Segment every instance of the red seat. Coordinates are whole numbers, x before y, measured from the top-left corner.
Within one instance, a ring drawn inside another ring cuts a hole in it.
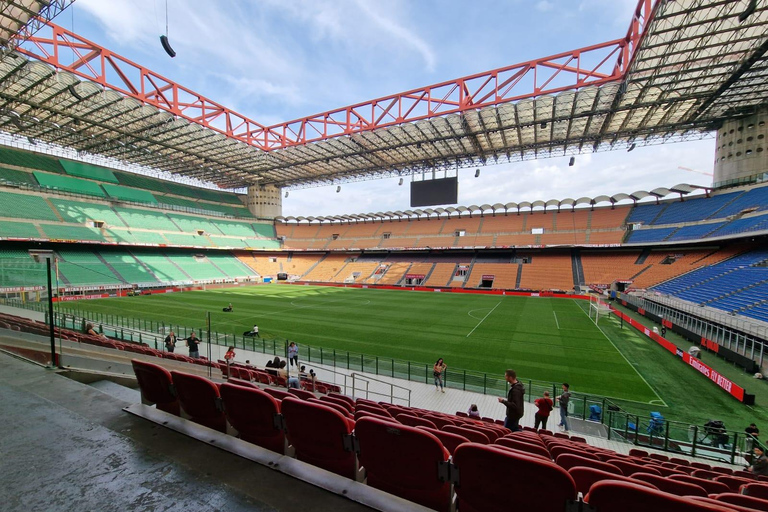
[[[451,455],[454,453],[456,448],[461,444],[471,442],[466,437],[437,429],[423,426],[416,427],[424,430],[432,434],[439,439]]]
[[[505,435],[508,431],[503,433],[498,429],[491,427],[487,427],[483,425],[476,425],[472,428],[484,434],[488,437],[490,443],[494,442],[499,438]]]
[[[252,388],[259,389],[259,386],[250,381],[244,380],[238,378],[230,377],[227,382],[231,384],[247,387]]]
[[[595,483],[586,499],[590,506],[600,512],[647,512],[651,510],[655,512],[730,512],[727,507],[720,507],[699,501],[644,487],[635,483],[606,481]]]
[[[349,414],[354,414],[354,406],[345,400],[342,400],[336,397],[329,395],[326,395],[319,397],[319,400],[325,403],[332,403],[340,406],[346,409]]]
[[[368,485],[433,509],[440,511],[449,511],[451,506],[450,483],[439,478],[439,467],[447,463],[449,452],[437,437],[422,429],[405,425],[397,425],[382,418],[366,417],[358,421],[355,428],[355,434],[359,442],[359,457],[361,465],[366,469]]]
[[[321,404],[332,408],[336,410],[345,417],[349,419],[353,419],[353,417],[349,411],[345,408],[337,403],[323,401],[317,398],[312,398],[308,399],[309,402],[313,402]]]
[[[371,406],[364,403],[360,403],[358,402],[355,406],[355,412],[359,411],[386,418],[393,418],[393,416],[387,411],[381,407],[377,406]]]
[[[353,421],[345,417],[336,410],[324,404],[303,400],[290,396],[281,401],[281,409],[286,425],[288,442],[296,449],[296,457],[300,460],[345,477],[355,479],[356,475],[356,459],[354,451],[352,451],[351,434],[355,426]]]
[[[432,422],[426,419],[412,415],[408,414],[401,414],[396,414],[395,418],[402,424],[416,427],[419,426],[428,427],[433,429],[437,429],[437,426]]]
[[[661,472],[650,466],[645,466],[621,459],[610,459],[606,461],[620,468],[625,475],[630,476],[635,473],[649,473],[661,476]]]
[[[353,409],[355,405],[355,400],[352,398],[346,395],[344,395],[338,392],[332,392],[327,395],[327,396],[347,402]]]
[[[487,444],[490,442],[486,434],[483,433],[469,427],[462,427],[451,425],[447,425],[441,430],[448,432],[457,434],[463,436],[467,438],[472,442]]]
[[[638,483],[638,481],[625,476],[589,467],[579,466],[567,470],[575,481],[577,490],[586,496],[594,484],[606,480],[614,480],[631,483]],[[655,489],[657,488],[649,483],[639,482],[640,484]]]
[[[715,494],[726,493],[730,491],[726,484],[719,482],[695,477],[688,475],[673,475],[667,478],[687,482],[699,485],[705,489],[708,493]]]
[[[548,449],[553,458],[557,459],[556,458],[561,455],[566,453],[580,456],[596,460],[600,460],[600,456],[589,453],[582,449],[580,450],[570,446],[557,443],[552,443],[548,445]]]
[[[425,414],[422,418],[430,421],[434,423],[438,429],[442,429],[445,425],[453,425],[454,423],[452,420],[444,416],[439,415],[435,414]]]
[[[272,376],[262,371],[256,371],[255,374],[256,379],[259,383],[268,385],[272,383],[273,381]]]
[[[379,418],[395,423],[399,424],[399,421],[394,418],[382,416],[365,411],[361,410],[357,410],[354,414],[354,420],[357,421],[362,418],[366,417]]]
[[[567,470],[579,466],[597,469],[610,473],[623,476],[621,469],[611,463],[599,461],[573,454],[565,453],[558,456],[555,460],[555,463]]]
[[[220,396],[218,386],[204,377],[173,371],[171,373],[182,410],[189,416],[192,421],[221,432],[226,432],[226,418],[220,406]]]
[[[738,470],[734,471],[732,476],[749,479],[753,482],[756,480],[755,475],[752,473],[748,471],[742,470]]]
[[[315,397],[314,393],[300,389],[293,388],[289,388],[287,392],[301,399],[306,400],[310,399]]]
[[[142,403],[149,405],[156,405],[156,408],[175,415],[180,415],[180,406],[173,383],[171,373],[164,368],[158,365],[133,359],[131,362],[140,388],[142,399]]]
[[[282,400],[293,395],[292,395],[286,391],[278,389],[271,387],[264,387],[264,391],[272,396],[278,400]]]
[[[755,512],[753,508],[737,505],[730,503],[725,503],[714,499],[709,497],[701,497],[693,496],[689,499],[696,501],[709,504],[715,506],[727,506],[729,511],[738,512]]]
[[[699,469],[711,470],[711,465],[705,463],[697,462],[691,462],[689,466]]]
[[[649,456],[651,460],[652,459],[661,462],[667,462],[670,460],[668,456],[660,454],[655,453],[651,453]]]
[[[672,480],[665,477],[647,473],[634,473],[631,478],[652,484],[660,490],[680,496],[702,496],[706,497],[708,494],[704,488],[698,485],[677,480]]]
[[[709,480],[713,480],[717,477],[722,475],[721,474],[710,470],[696,469],[691,475],[691,476],[705,479]]]
[[[524,452],[528,452],[543,456],[551,460],[551,456],[548,450],[543,446],[522,440],[522,439],[510,436],[506,436],[495,440],[495,444],[510,447]]]
[[[686,459],[681,458],[677,457],[670,457],[669,462],[677,464],[686,466],[690,465],[690,461]]]
[[[576,436],[572,435],[571,437],[571,441],[583,444],[587,444],[587,442],[586,438],[580,436]]]
[[[741,486],[746,484],[750,484],[754,482],[754,480],[746,478],[729,475],[720,475],[722,476],[715,477],[714,480],[723,483],[729,487],[732,492],[739,492]]]
[[[222,385],[220,392],[224,403],[226,416],[230,423],[238,432],[238,437],[243,440],[281,454],[284,454],[285,440],[283,431],[275,426],[275,416],[280,414],[280,404],[270,395],[260,390],[239,386],[230,382]]]
[[[768,500],[757,498],[753,496],[746,495],[735,493],[721,493],[723,494],[709,495],[717,501],[727,504],[732,504],[749,508],[756,510],[768,512]]]
[[[743,494],[755,497],[762,499],[768,499],[768,485],[762,483],[752,482],[744,485],[740,488],[740,492]]]
[[[725,467],[715,466],[713,466],[711,470],[711,471],[724,475],[732,475],[733,473],[733,469]]]
[[[635,448],[633,448],[629,450],[629,454],[630,456],[639,457],[647,457],[650,455],[647,451]]]
[[[547,512],[563,512],[568,502],[576,501],[577,495],[575,483],[567,472],[553,463],[540,459],[511,451],[495,445],[485,445],[471,443],[458,446],[453,457],[453,463],[459,471],[459,480],[456,489],[458,507],[463,512],[505,512],[512,510]]]

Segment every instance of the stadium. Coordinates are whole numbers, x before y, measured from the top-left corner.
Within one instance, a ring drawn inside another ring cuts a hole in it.
[[[12,0],[2,9],[0,67],[0,409],[7,422],[1,441],[7,510],[146,509],[502,511],[507,510],[639,510],[654,505],[666,510],[768,510],[768,475],[756,470],[763,439],[744,427],[768,425],[765,345],[768,339],[768,67],[768,1],[638,0],[616,39],[452,79],[285,122],[261,123],[75,32],[74,0]],[[508,178],[493,169],[556,159],[572,169],[594,154],[649,152],[662,161],[667,147],[714,141],[707,183],[653,183],[636,168],[642,189],[606,190],[576,198],[520,188],[514,202],[483,191],[461,205],[458,187],[492,174],[500,189]],[[521,431],[510,431],[501,401],[511,392],[507,369],[514,369],[525,390]],[[365,198],[347,196],[358,184],[388,182],[411,206],[393,207],[383,191]],[[534,428],[535,402],[546,394],[555,400],[547,428]],[[166,33],[157,47],[174,58],[166,11]],[[300,213],[291,207],[296,196],[310,198]],[[572,393],[559,411],[565,382]],[[369,212],[346,210],[367,203]],[[483,413],[470,418],[472,403]]]

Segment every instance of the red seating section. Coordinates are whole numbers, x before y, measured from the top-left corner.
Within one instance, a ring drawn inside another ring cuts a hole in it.
[[[689,498],[680,497],[675,495],[641,486],[637,484],[625,482],[605,482],[595,483],[585,500],[592,507],[599,512],[646,512],[650,511],[659,512],[730,512],[726,506],[721,507]]]
[[[237,430],[239,438],[280,454],[284,453],[285,447],[285,441],[284,432],[275,425],[274,417],[280,413],[280,405],[275,398],[259,389],[252,389],[230,383],[226,383],[221,386],[220,392],[223,401],[227,420]]]
[[[699,485],[694,484],[677,480],[672,480],[665,477],[648,473],[637,473],[632,475],[632,479],[640,480],[651,484],[660,490],[680,496],[701,496],[706,497],[708,494],[706,490]]]
[[[203,377],[172,371],[171,375],[183,411],[188,415],[192,421],[221,432],[226,432],[226,419],[220,404],[219,389],[214,383]]]
[[[155,405],[159,409],[178,416],[180,413],[180,406],[172,380],[171,373],[161,366],[133,359],[131,362],[141,391],[142,403],[149,405]]]

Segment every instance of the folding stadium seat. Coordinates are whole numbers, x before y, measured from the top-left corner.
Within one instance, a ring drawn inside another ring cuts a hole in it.
[[[571,439],[571,441],[582,444],[587,444],[587,442],[586,438],[578,436],[574,436],[572,435],[570,439]]]
[[[723,475],[732,475],[734,471],[730,468],[717,466],[713,466],[711,470],[712,471],[716,473],[719,473]]]
[[[511,438],[532,444],[535,444],[548,449],[548,445],[536,434],[522,431],[518,431],[514,432],[510,432],[501,437],[507,438]]]
[[[539,429],[538,434],[541,436],[551,436],[553,435],[552,431],[551,431],[544,429]]]
[[[670,460],[668,456],[660,454],[654,453],[652,453],[648,456],[652,459],[661,462],[667,462]]]
[[[497,439],[505,435],[499,429],[491,428],[487,428],[482,425],[476,425],[471,427],[480,432],[485,434],[488,438],[489,442],[493,443]]]
[[[450,482],[440,476],[440,468],[447,470],[448,451],[437,437],[422,429],[403,425],[395,425],[382,418],[365,417],[359,420],[355,427],[355,434],[359,443],[359,461],[366,471],[368,485],[433,509],[448,512],[451,507]]]
[[[674,463],[679,465],[683,465],[687,466],[690,465],[690,461],[686,459],[681,458],[677,457],[670,457],[669,462]]]
[[[346,409],[347,413],[354,414],[354,406],[349,404],[346,400],[342,400],[338,398],[331,395],[320,396],[319,399],[320,401],[326,403],[332,403],[340,406]]]
[[[726,493],[730,490],[726,484],[719,482],[695,477],[688,475],[673,475],[667,478],[672,480],[676,480],[696,484],[704,488],[708,493],[715,494]]]
[[[586,500],[592,508],[598,512],[646,512],[650,510],[657,512],[731,512],[725,507],[720,507],[699,501],[644,487],[637,483],[604,481],[596,483],[592,488]]]
[[[220,396],[218,386],[204,377],[173,371],[171,373],[182,410],[195,422],[210,428],[226,433],[226,418],[220,405]]]
[[[293,395],[285,391],[271,387],[264,387],[264,391],[272,396],[278,400],[282,400]]]
[[[689,474],[681,470],[668,468],[658,465],[649,465],[653,468],[660,472],[662,476],[666,477],[671,476],[677,474]]]
[[[334,473],[355,480],[357,471],[357,462],[353,449],[352,432],[355,427],[354,422],[333,408],[320,403],[303,400],[290,396],[281,401],[281,409],[285,422],[287,439],[296,452],[296,457],[300,460]]]
[[[560,439],[570,440],[570,435],[560,432],[555,432],[553,435],[553,437]]]
[[[453,455],[456,448],[461,444],[471,442],[466,437],[437,429],[423,426],[416,427],[432,434],[440,440],[445,448],[448,450],[449,454]]]
[[[714,479],[722,474],[709,470],[698,469],[693,472],[691,476],[699,478],[710,480],[714,480]]]
[[[636,473],[631,476],[632,479],[638,480],[652,484],[660,490],[666,492],[680,496],[701,496],[706,497],[708,494],[704,488],[698,485],[686,482],[676,480],[672,480],[665,477],[647,473]]]
[[[423,419],[430,421],[436,425],[438,429],[442,429],[446,425],[454,425],[453,421],[445,416],[434,414],[424,414]]]
[[[643,457],[647,457],[650,455],[647,451],[635,448],[633,448],[629,450],[629,455],[642,458]]]
[[[358,398],[355,403],[356,406],[361,406],[361,405],[382,410],[386,410],[385,409],[382,405],[375,401],[362,398]]]
[[[313,393],[299,389],[292,388],[288,388],[288,393],[292,394],[301,399],[302,399],[306,400],[311,398],[315,398],[315,395]]]
[[[722,502],[727,505],[730,504],[746,507],[756,510],[768,512],[768,500],[757,498],[752,496],[735,493],[721,493],[723,494],[712,495],[708,496],[719,502]]]
[[[352,414],[345,408],[337,403],[322,401],[317,398],[312,397],[307,400],[307,401],[321,404],[333,408],[345,417],[349,419],[354,419]]]
[[[469,439],[471,442],[485,444],[489,444],[490,442],[487,435],[474,429],[465,427],[461,427],[452,425],[446,425],[442,430],[444,431],[461,435]]]
[[[362,418],[366,417],[375,418],[379,418],[394,423],[399,424],[399,421],[394,418],[381,416],[381,415],[374,414],[367,411],[361,410],[356,410],[354,414],[354,420],[357,421]]]
[[[131,362],[140,388],[142,399],[142,403],[149,405],[156,404],[156,408],[175,415],[180,415],[180,406],[173,383],[171,373],[164,368],[158,365],[133,359]]]
[[[523,441],[517,438],[509,436],[511,437],[502,437],[495,440],[493,444],[505,446],[525,452],[541,455],[551,460],[551,456],[548,450],[544,447],[540,445]]]
[[[437,430],[437,426],[432,422],[423,418],[408,414],[402,414],[402,413],[395,416],[395,418],[402,424],[407,425],[415,427],[420,426],[432,428]]]
[[[275,425],[275,416],[280,414],[280,405],[273,397],[259,389],[245,387],[229,382],[222,385],[220,390],[227,418],[232,426],[238,433],[239,438],[277,453],[283,454],[285,450],[285,437],[283,431]]]
[[[555,460],[556,464],[567,470],[578,466],[598,469],[610,473],[623,476],[623,472],[616,466],[607,462],[589,459],[589,458],[578,455],[567,453],[565,453],[558,456]]]
[[[731,475],[722,475],[714,478],[715,481],[723,483],[727,485],[732,492],[739,492],[742,485],[750,484],[755,481],[750,479],[735,476]]]
[[[762,499],[768,499],[768,485],[762,483],[752,482],[739,487],[742,494],[751,496]]]
[[[589,453],[584,450],[579,450],[573,447],[566,445],[556,443],[548,445],[548,449],[551,455],[554,459],[563,454],[571,454],[576,455],[587,458],[597,460],[602,460],[601,456]],[[610,460],[610,457],[605,458]]]
[[[358,402],[355,406],[355,412],[359,411],[386,418],[394,418],[391,414],[384,409],[380,407],[372,407],[366,404],[362,404]]]
[[[654,474],[661,477],[661,473],[653,467],[645,466],[624,460],[620,459],[611,459],[606,462],[608,462],[619,467],[626,476],[630,476],[636,473],[647,473]]]
[[[227,382],[235,385],[252,388],[255,389],[259,389],[259,386],[252,382],[248,380],[246,380],[235,378],[229,378]]]
[[[691,462],[689,465],[694,468],[699,469],[711,470],[711,465],[705,463],[697,462]]]
[[[575,482],[577,490],[585,496],[587,495],[593,485],[599,482],[607,480],[613,480],[632,483],[637,483],[656,489],[652,484],[635,480],[629,477],[595,468],[583,466],[577,466],[567,470]]]
[[[261,371],[257,371],[256,370],[255,375],[259,383],[269,385],[273,383],[273,379],[272,376],[265,372]]]
[[[494,445],[484,445],[471,443],[458,446],[453,457],[453,465],[459,470],[459,477],[455,487],[458,507],[463,512],[499,512],[511,510],[534,510],[538,512],[562,512],[569,502],[574,502],[577,498],[576,486],[573,480],[567,472],[555,464],[538,458],[516,453]]]
[[[737,505],[730,503],[726,503],[719,501],[715,500],[714,498],[708,497],[691,496],[689,499],[702,503],[711,504],[709,505],[720,507],[726,506],[729,512],[755,512],[754,508]]]
[[[742,470],[735,470],[732,475],[737,477],[744,478],[748,479],[752,481],[755,481],[756,479],[754,474],[748,471]]]

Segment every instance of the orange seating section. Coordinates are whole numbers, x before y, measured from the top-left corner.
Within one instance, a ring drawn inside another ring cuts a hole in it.
[[[535,253],[528,264],[523,264],[523,268],[520,286],[521,289],[543,290],[562,290],[566,291],[573,290],[574,286],[571,258],[569,254],[557,254]]]

